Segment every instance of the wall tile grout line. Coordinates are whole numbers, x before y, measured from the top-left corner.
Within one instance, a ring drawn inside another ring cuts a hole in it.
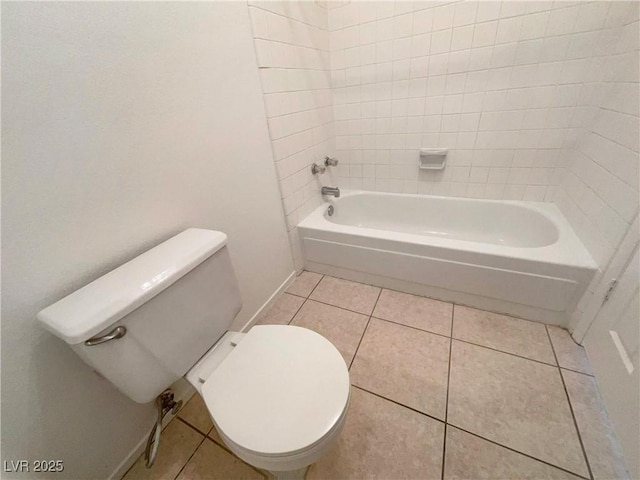
[[[263,36],[254,36],[254,39],[260,40],[262,41],[275,43],[285,45],[306,49],[327,54],[330,54],[330,50],[326,50],[321,48],[317,48],[303,44],[293,43],[275,39]],[[265,68],[264,66],[259,68]],[[280,66],[276,68],[281,68]],[[265,67],[268,68],[270,67]]]
[[[248,7],[257,9],[283,18],[288,20],[292,20],[303,25],[317,29],[317,30],[326,31],[328,32],[328,25],[326,29],[298,19],[294,17],[289,17],[280,13],[267,9],[258,5],[249,3]]]
[[[577,421],[573,407],[564,378],[562,374],[561,367],[558,365],[557,369],[563,386],[576,431],[590,478],[592,480],[594,479],[593,473],[591,467]],[[557,363],[559,364],[553,343],[548,328],[545,326],[548,338]]]

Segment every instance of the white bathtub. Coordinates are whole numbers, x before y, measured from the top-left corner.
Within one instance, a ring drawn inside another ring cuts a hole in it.
[[[384,287],[564,326],[596,270],[597,266],[555,205],[547,203],[479,200],[444,197],[351,191],[321,206],[299,223],[298,228],[305,256],[305,266],[309,270]],[[334,207],[333,216],[328,215],[329,204]]]

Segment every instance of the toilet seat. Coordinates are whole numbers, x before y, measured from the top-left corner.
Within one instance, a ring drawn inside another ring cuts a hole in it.
[[[279,457],[292,457],[314,449],[339,433],[343,425],[349,398],[350,381],[347,367],[342,356],[331,342],[315,332],[301,327],[277,325],[266,325],[252,328],[206,379],[201,388],[201,394],[221,436],[238,451],[246,456],[272,457],[274,461]]]

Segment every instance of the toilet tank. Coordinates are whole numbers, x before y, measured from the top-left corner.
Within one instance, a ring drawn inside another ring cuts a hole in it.
[[[191,228],[173,237],[41,311],[37,317],[42,326],[67,342],[80,357],[127,396],[138,403],[150,402],[165,389],[185,374],[218,340],[227,331],[242,305],[239,289],[226,246],[227,236],[222,232]],[[85,341],[109,334],[120,325],[126,328],[125,336],[88,347]]]

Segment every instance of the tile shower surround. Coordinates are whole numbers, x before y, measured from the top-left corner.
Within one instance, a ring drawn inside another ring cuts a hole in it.
[[[323,184],[374,190],[501,199],[519,199],[555,202],[603,270],[638,210],[638,2],[470,2],[249,2],[273,148],[296,267],[303,265],[295,224],[322,201],[318,188]],[[417,150],[422,147],[449,147],[448,168],[437,173],[417,170]],[[309,174],[309,165],[327,155],[337,154],[341,164],[319,179]]]
[[[333,116],[333,94],[331,86],[330,71],[328,19],[326,9],[314,2],[259,2],[249,1],[249,11],[265,103],[269,131],[294,263],[297,269],[301,270],[303,261],[296,229],[296,224],[323,201],[320,192],[321,184],[332,185],[330,173],[319,178],[311,174],[310,167],[313,162],[321,163],[325,156],[335,156],[335,138]]]
[[[345,161],[338,173],[345,186],[375,190],[505,199],[551,200],[570,160],[565,149],[574,147],[592,120],[593,89],[610,77],[622,59],[611,58],[615,52],[638,49],[631,32],[625,32],[625,22],[637,22],[637,5],[620,2],[510,2],[353,2],[329,11],[329,21],[337,153]],[[419,147],[449,147],[449,167],[442,172],[419,172],[415,166]],[[637,115],[637,99],[624,112]],[[638,96],[631,85],[626,90],[632,100]],[[620,136],[634,132],[626,128]]]
[[[532,322],[304,271],[259,322],[305,326],[323,334],[334,343],[350,366],[352,397],[346,424],[336,446],[308,470],[306,479],[365,478],[455,478],[588,479],[629,478],[603,407],[583,349],[572,341],[565,330]],[[164,431],[157,465],[147,471],[139,459],[124,480],[159,478],[197,479],[226,478],[265,478],[265,472],[256,471],[229,452],[217,433],[200,396],[196,394]]]

